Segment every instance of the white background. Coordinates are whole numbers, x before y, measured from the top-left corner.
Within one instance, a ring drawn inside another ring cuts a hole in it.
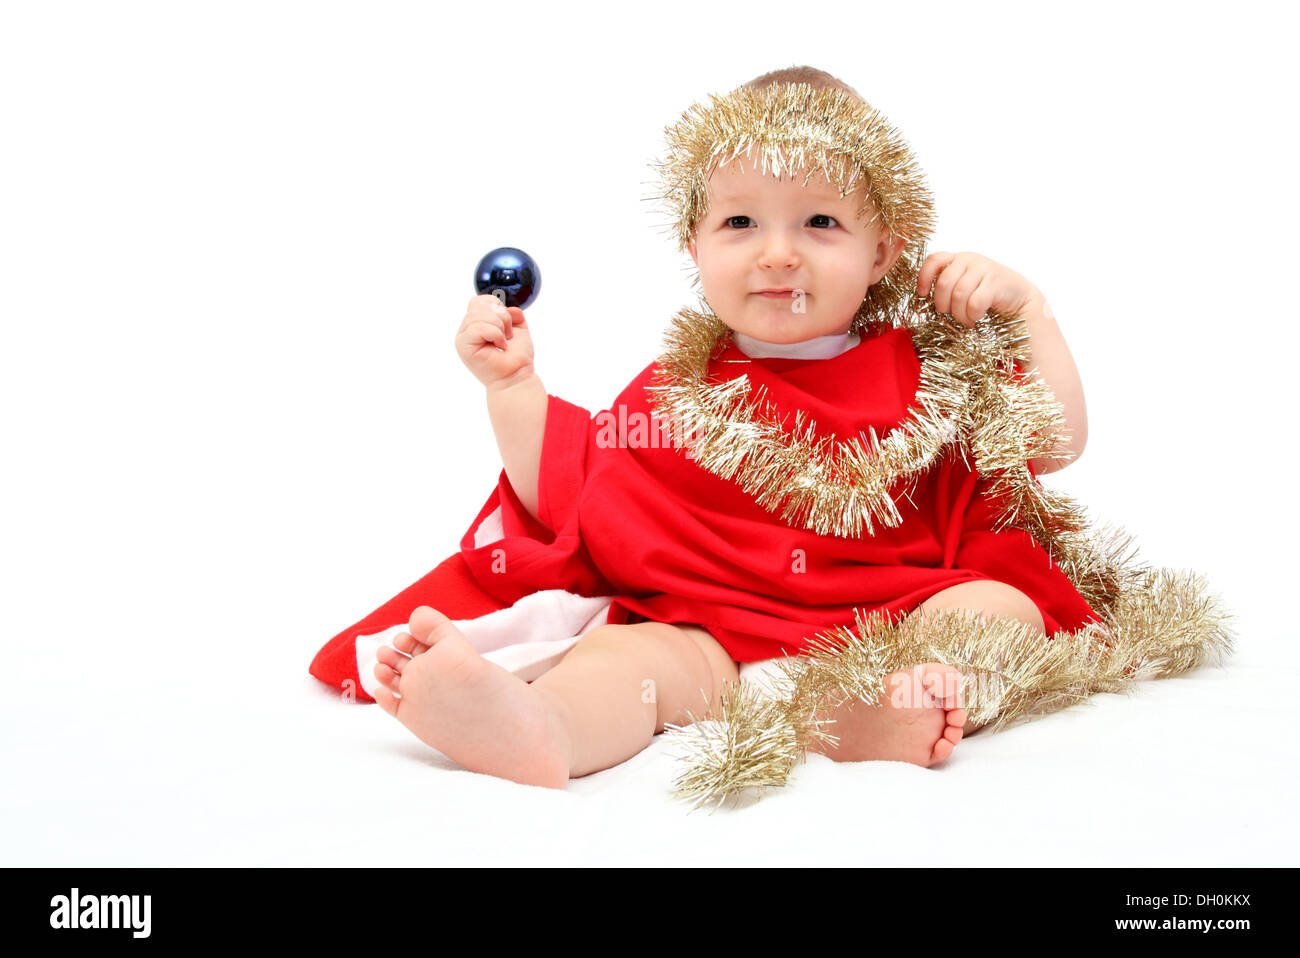
[[[276,776],[293,762],[304,792],[359,823],[403,788],[409,801],[433,790],[423,747],[377,709],[342,709],[305,671],[319,645],[453,552],[501,469],[480,388],[452,349],[478,257],[497,245],[521,246],[540,262],[544,289],[528,314],[548,391],[596,411],[657,355],[669,316],[691,302],[687,255],[674,252],[650,196],[664,128],[692,103],[776,68],[808,63],[841,77],[899,125],[927,170],[938,207],[933,249],[977,250],[1020,271],[1047,293],[1086,384],[1091,440],[1082,460],[1048,480],[1131,532],[1148,562],[1202,570],[1239,617],[1240,665],[1277,680],[1295,673],[1293,464],[1297,350],[1293,13],[1285,4],[656,3],[652,5],[224,3],[6,4],[0,13],[0,394],[3,400],[3,634],[8,665],[2,736],[8,787],[3,864],[140,864],[370,861],[358,842],[313,844],[312,812]],[[1278,698],[1238,704],[1259,718],[1246,726],[1288,768],[1296,751]],[[1184,723],[1157,709],[1134,717],[1143,739],[1203,737],[1218,721],[1210,698]],[[1148,863],[1198,859],[1170,836],[1137,855]],[[1209,858],[1243,864],[1296,860],[1294,830],[1276,852]],[[368,765],[350,752],[362,727],[386,758]],[[440,860],[505,861],[492,842]],[[1295,778],[1268,765],[1258,770],[1279,800]],[[1027,843],[1022,862],[1060,851]]]

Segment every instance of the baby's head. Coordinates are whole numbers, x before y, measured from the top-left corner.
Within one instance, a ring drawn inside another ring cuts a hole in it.
[[[802,66],[763,75],[705,106],[697,105],[668,131],[669,151],[659,166],[679,248],[689,251],[699,271],[696,278],[711,309],[730,328],[766,342],[791,343],[899,317],[913,294],[933,216],[930,196],[915,160],[895,130],[848,86],[824,72]],[[785,290],[784,294],[764,295],[764,290]]]

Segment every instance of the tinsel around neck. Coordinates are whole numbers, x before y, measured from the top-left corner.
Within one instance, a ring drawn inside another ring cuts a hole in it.
[[[821,534],[855,538],[874,534],[875,526],[895,527],[902,521],[891,490],[929,468],[954,436],[971,387],[960,374],[960,361],[930,345],[933,338],[922,337],[920,383],[914,403],[904,421],[882,438],[873,431],[844,441],[818,435],[817,426],[802,410],[795,410],[793,432],[782,427],[782,413],[761,393],[754,395],[747,375],[722,382],[711,376],[711,363],[730,340],[730,332],[723,321],[702,305],[702,309],[683,309],[674,317],[666,336],[666,349],[646,390],[659,418],[666,424],[680,449],[689,445],[691,456],[702,469],[736,483],[762,507],[778,514],[783,522]]]

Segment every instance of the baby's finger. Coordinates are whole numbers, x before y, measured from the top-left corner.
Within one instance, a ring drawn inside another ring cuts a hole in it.
[[[484,313],[505,317],[509,316],[509,308],[496,296],[485,294],[474,298],[471,302],[471,312]]]
[[[933,298],[934,306],[937,312],[951,315],[953,308],[953,290],[968,268],[965,263],[955,263],[944,270],[939,276],[934,285]]]
[[[462,331],[469,328],[472,324],[478,321],[491,321],[495,322],[504,329],[511,316],[507,309],[498,302],[495,297],[489,296],[475,297],[461,324]]]
[[[493,318],[499,320],[504,334],[505,338],[509,339],[513,336],[512,327],[513,320],[509,309],[497,301],[492,309]]]
[[[485,309],[506,309],[505,305],[499,297],[493,294],[485,293],[471,298],[470,303],[470,308]]]
[[[491,343],[502,349],[506,348],[506,337],[501,327],[487,320],[478,320],[467,331],[473,343],[480,344]]]
[[[967,301],[966,310],[966,320],[968,325],[974,325],[985,316],[992,304],[994,296],[994,283],[986,275],[971,293]]]
[[[503,323],[496,317],[486,317],[480,316],[468,322],[462,331],[461,338],[467,341],[477,341],[483,339],[495,339],[494,333],[504,338]]]
[[[519,328],[526,327],[526,323],[523,310],[518,307],[507,307],[507,313],[506,332],[508,337],[513,337],[514,328]]]
[[[937,252],[929,255],[924,262],[918,276],[918,295],[923,297],[929,294],[934,284],[936,277],[955,260],[955,254],[948,252]]]
[[[970,298],[980,284],[983,277],[977,269],[968,268],[953,287],[951,295],[952,316],[967,325],[973,324],[973,320],[968,320],[970,312]]]
[[[495,297],[487,297],[492,301],[489,305],[491,319],[499,324],[506,338],[511,338],[513,334],[512,328],[514,319],[512,311]]]
[[[936,276],[952,263],[955,258],[956,254],[948,251],[936,251],[927,255],[918,274],[918,289],[927,291],[932,287]]]

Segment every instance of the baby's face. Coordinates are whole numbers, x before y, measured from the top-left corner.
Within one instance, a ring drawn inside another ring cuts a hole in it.
[[[903,245],[881,226],[869,224],[870,212],[860,220],[855,215],[864,203],[862,189],[843,197],[825,177],[817,173],[803,186],[805,171],[783,181],[760,173],[751,158],[744,158],[713,173],[708,181],[709,207],[688,248],[699,270],[703,293],[713,311],[730,329],[769,343],[791,343],[847,331],[870,286],[881,279],[896,260]],[[764,294],[768,290],[784,290],[778,294]]]

